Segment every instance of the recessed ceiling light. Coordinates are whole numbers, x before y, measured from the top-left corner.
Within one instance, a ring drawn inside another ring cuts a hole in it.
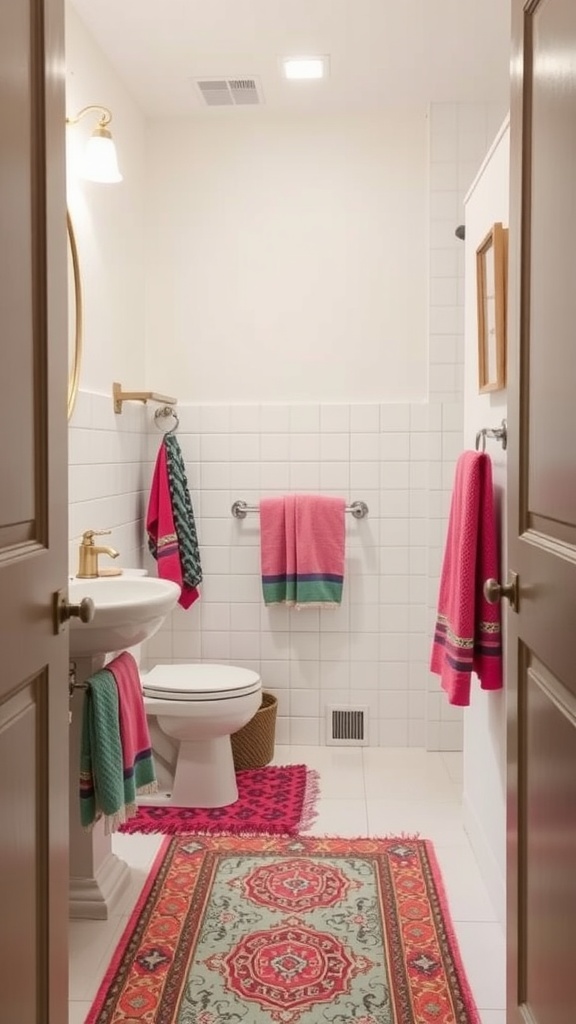
[[[302,58],[287,58],[282,61],[285,77],[292,80],[299,79],[321,79],[327,75],[328,57],[304,57]]]

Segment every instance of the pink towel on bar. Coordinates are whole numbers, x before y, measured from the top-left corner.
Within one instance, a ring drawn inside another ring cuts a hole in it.
[[[179,604],[187,610],[199,596],[199,590],[184,583],[178,538],[173,516],[165,447],[163,443],[159,449],[152,481],[148,505],[146,527],[152,552],[157,560],[158,572],[159,577],[177,583],[181,590]]]
[[[299,609],[309,607],[337,607],[341,601],[344,571],[345,545],[345,499],[315,495],[297,495],[280,498],[263,499],[260,504],[261,552],[262,581],[265,605],[282,603]]]
[[[124,652],[104,667],[115,678],[118,694],[118,714],[124,773],[124,788],[126,813],[128,817],[136,812],[136,794],[156,792],[158,787],[156,779],[147,719],[145,711],[139,670],[134,658],[129,652]]]
[[[484,453],[467,451],[460,456],[457,464],[439,592],[437,619],[431,659],[431,671],[440,675],[442,688],[447,692],[449,701],[453,705],[467,706],[470,702],[471,673],[476,671],[482,689],[493,690],[502,688],[502,659],[500,605],[488,603],[483,594],[484,580],[498,577],[498,546],[490,457]]]

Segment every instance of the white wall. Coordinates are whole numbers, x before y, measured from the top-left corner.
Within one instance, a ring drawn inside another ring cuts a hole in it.
[[[175,121],[154,122],[149,129],[147,156],[149,177],[146,366],[148,382],[196,401],[422,401],[427,391],[427,121],[425,109],[387,111],[362,117],[275,117],[265,112],[218,112],[211,122]]]
[[[76,126],[67,127],[68,203],[75,229],[83,288],[83,354],[80,378],[81,390],[69,430],[69,563],[72,574],[77,571],[79,535],[86,529],[112,529],[109,543],[120,551],[119,563],[126,566],[140,565],[143,542],[145,423],[143,406],[130,405],[121,417],[112,412],[112,382],[118,379],[128,391],[144,387],[144,227],[145,217],[144,168],[145,157],[143,116],[68,2],[66,6],[66,103],[68,116],[74,116],[85,104],[105,104],[113,113],[112,127],[124,182],[107,186],[81,180],[77,173],[78,159],[98,117],[89,114]]]
[[[464,717],[464,807],[466,826],[500,920],[505,918],[505,852],[506,720],[506,692],[484,693],[477,685],[472,687],[472,703]],[[476,275],[476,250],[494,222],[500,221],[507,227],[509,206],[509,129],[506,121],[466,198],[466,289],[465,324],[464,409],[465,436],[471,440],[481,427],[498,427],[506,414],[506,391],[482,395],[478,394]],[[486,446],[493,462],[494,480],[503,538],[505,532],[506,456],[498,442],[489,439]],[[503,556],[501,562],[503,570],[507,562]]]
[[[73,118],[86,104],[102,104],[112,110],[112,128],[124,182],[106,185],[89,182],[79,177],[78,166],[85,144],[97,122],[98,114],[88,113],[76,126],[67,126],[68,205],[76,234],[83,285],[84,313],[84,350],[81,374],[82,388],[109,395],[113,380],[119,380],[129,391],[144,387],[144,344],[145,320],[144,308],[145,146],[145,118],[69,3],[66,7],[66,115]]]

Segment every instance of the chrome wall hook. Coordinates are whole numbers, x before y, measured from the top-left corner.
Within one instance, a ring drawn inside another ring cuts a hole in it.
[[[476,451],[480,451],[485,452],[486,448],[486,438],[492,438],[497,440],[501,443],[503,450],[507,450],[507,442],[508,438],[507,429],[507,420],[503,419],[499,428],[482,428],[476,433],[475,447]]]

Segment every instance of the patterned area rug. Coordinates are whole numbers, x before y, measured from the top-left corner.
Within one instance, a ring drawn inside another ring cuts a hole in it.
[[[432,846],[425,840],[211,837],[166,840],[85,1024],[349,1024],[480,1024],[459,956]]]
[[[318,774],[304,765],[287,765],[245,770],[237,773],[239,800],[234,804],[224,808],[203,809],[162,806],[140,806],[137,815],[122,825],[120,831],[130,833],[160,833],[174,835],[205,834],[252,835],[294,835],[310,827],[316,816],[314,807],[318,794]]]

